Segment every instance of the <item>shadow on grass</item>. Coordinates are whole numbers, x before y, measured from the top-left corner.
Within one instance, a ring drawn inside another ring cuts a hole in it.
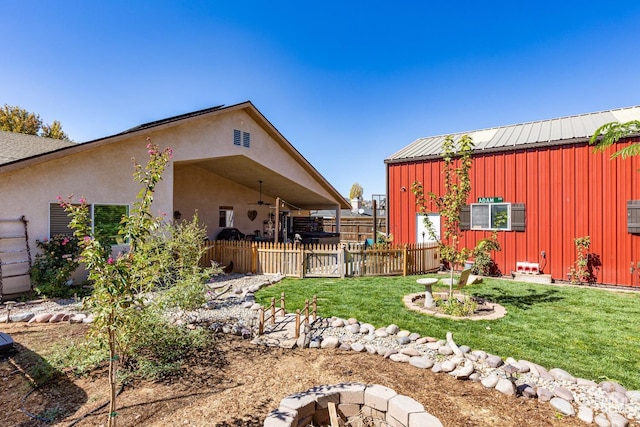
[[[526,311],[536,305],[550,303],[554,303],[565,299],[557,289],[550,289],[539,292],[533,289],[529,289],[527,293],[518,295],[505,292],[505,290],[498,287],[494,287],[490,289],[480,289],[473,294],[504,306],[512,306]]]

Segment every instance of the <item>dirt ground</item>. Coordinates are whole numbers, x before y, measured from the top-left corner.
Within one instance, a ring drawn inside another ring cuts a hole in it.
[[[117,426],[214,426],[219,427],[242,426],[261,426],[266,415],[287,395],[306,390],[314,386],[344,382],[359,382],[386,386],[423,404],[427,411],[440,419],[445,426],[584,426],[577,418],[559,417],[548,403],[508,397],[494,390],[487,390],[477,383],[457,380],[446,374],[434,374],[428,370],[419,370],[407,364],[393,362],[380,356],[334,350],[290,350],[260,347],[236,337],[220,336],[216,347],[205,354],[199,354],[184,366],[182,377],[166,383],[139,382],[126,387],[118,398]],[[0,324],[0,330],[9,333],[17,344],[17,351],[9,358],[0,356],[0,426],[106,426],[106,408],[93,411],[109,400],[107,379],[104,371],[85,378],[76,378],[66,375],[45,384],[33,391],[25,372],[35,372],[34,367],[43,365],[42,355],[46,355],[54,344],[64,344],[86,332],[83,325],[59,324]],[[45,422],[29,417],[23,410],[51,421]]]

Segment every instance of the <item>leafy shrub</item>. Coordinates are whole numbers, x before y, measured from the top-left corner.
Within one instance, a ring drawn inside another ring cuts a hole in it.
[[[496,232],[494,232],[491,237],[480,240],[472,252],[472,256],[474,257],[474,264],[472,268],[472,273],[477,275],[490,276],[499,276],[501,273],[500,269],[491,257],[491,251],[500,251],[501,247],[498,241]]]
[[[440,299],[436,300],[436,305],[442,313],[452,316],[461,317],[469,316],[473,315],[477,307],[477,302],[467,295],[464,295],[462,301],[457,298]]]
[[[68,284],[69,278],[79,265],[80,249],[77,238],[61,235],[57,235],[48,240],[36,241],[37,246],[43,251],[36,255],[34,263],[29,272],[35,289],[38,294],[47,297],[67,297],[73,295],[75,290]]]

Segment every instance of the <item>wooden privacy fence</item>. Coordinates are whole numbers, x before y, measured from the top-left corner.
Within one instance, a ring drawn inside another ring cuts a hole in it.
[[[438,270],[440,266],[440,255],[437,243],[421,243],[417,244],[376,246],[367,248],[361,244],[348,243],[338,244],[294,244],[242,241],[211,241],[206,243],[204,253],[201,259],[201,266],[209,266],[214,262],[234,272],[260,274],[280,274],[290,277],[338,277],[422,274]]]

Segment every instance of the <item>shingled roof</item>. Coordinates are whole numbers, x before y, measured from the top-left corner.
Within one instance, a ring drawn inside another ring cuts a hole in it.
[[[555,145],[586,142],[600,126],[610,122],[627,122],[633,120],[640,120],[640,106],[624,108],[525,123],[451,134],[455,140],[466,134],[473,139],[475,146],[475,151],[500,151],[527,148],[538,145]],[[442,153],[442,144],[447,135],[435,136],[420,138],[386,159],[384,163],[392,163],[440,157]]]
[[[73,142],[43,137],[35,135],[30,135],[19,133],[0,131],[0,165],[1,165],[36,156],[49,152],[76,145]]]

